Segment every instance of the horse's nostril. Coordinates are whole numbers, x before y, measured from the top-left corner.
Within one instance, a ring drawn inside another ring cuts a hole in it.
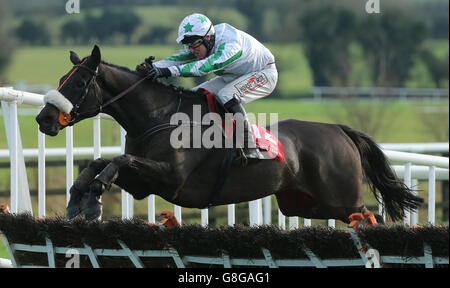
[[[48,125],[52,124],[52,117],[48,116],[39,116],[39,114],[36,118],[36,121],[41,125]]]
[[[47,116],[43,118],[43,124],[48,125],[52,124],[53,122],[53,118],[49,116]]]

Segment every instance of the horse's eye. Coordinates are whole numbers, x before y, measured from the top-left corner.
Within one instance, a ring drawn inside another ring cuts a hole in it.
[[[76,86],[79,88],[83,88],[84,86],[84,85],[83,81],[77,81]]]

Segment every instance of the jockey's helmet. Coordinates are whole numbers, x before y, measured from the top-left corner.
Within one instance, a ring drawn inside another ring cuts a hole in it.
[[[209,18],[204,15],[197,13],[195,13],[185,17],[182,21],[179,27],[178,34],[177,43],[188,44],[192,43],[202,38],[204,44],[209,51],[213,48],[214,44],[214,40],[215,30],[213,25]],[[209,40],[205,38],[208,34],[211,36]]]

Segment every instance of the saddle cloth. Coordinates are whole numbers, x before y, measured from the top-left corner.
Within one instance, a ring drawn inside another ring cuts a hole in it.
[[[284,152],[282,144],[276,136],[265,128],[260,126],[257,124],[252,124],[251,128],[255,141],[257,147],[265,159],[275,159],[279,161],[284,161]],[[217,113],[216,106],[216,102],[213,94],[209,91],[205,89],[201,88],[198,91],[205,94],[209,106],[209,110],[214,113]],[[233,131],[229,131],[232,129],[224,129],[227,127],[233,127],[236,125],[226,125],[223,121],[222,126],[226,135],[231,138],[233,135]]]

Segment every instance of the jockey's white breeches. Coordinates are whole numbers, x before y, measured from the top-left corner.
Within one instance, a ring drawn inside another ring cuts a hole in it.
[[[197,89],[202,88],[206,89],[215,95],[222,104],[222,105],[234,98],[240,101],[240,103],[245,104],[255,100],[260,99],[269,95],[272,93],[276,86],[278,78],[278,73],[275,64],[269,64],[266,68],[258,72],[254,72],[244,75],[233,80],[227,81],[225,80],[226,78],[222,76],[218,76],[195,87],[192,90],[196,91]]]

